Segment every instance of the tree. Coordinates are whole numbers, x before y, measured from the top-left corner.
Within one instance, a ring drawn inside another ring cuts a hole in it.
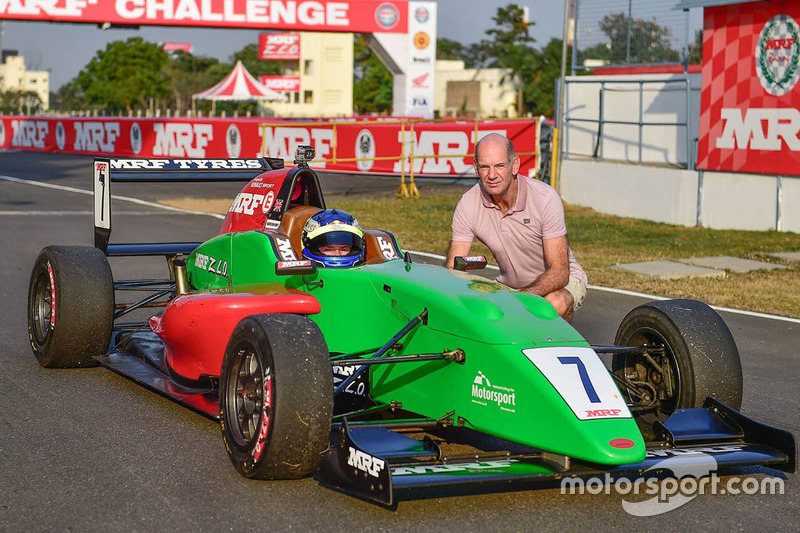
[[[126,110],[130,115],[134,108],[148,108],[151,104],[151,100],[157,100],[168,96],[169,80],[164,70],[169,60],[168,56],[159,45],[145,42],[141,37],[133,37],[123,41],[112,41],[90,61],[77,77],[77,85],[83,92],[87,104],[102,110],[117,111]]]
[[[177,51],[170,54],[170,60],[165,67],[165,73],[169,80],[169,96],[168,107],[175,110],[175,113],[181,115],[191,108],[191,101],[192,95],[206,89],[221,80],[231,68],[225,64],[221,70],[219,60],[214,58],[200,57],[181,51]]]
[[[696,30],[694,43],[689,44],[688,49],[688,64],[702,64],[703,35],[703,30]]]
[[[42,104],[41,99],[35,91],[25,91],[14,89],[0,91],[0,113],[5,114],[13,114],[17,113],[31,115],[41,110]]]
[[[241,50],[231,56],[231,61],[234,66],[237,61],[241,61],[245,67],[251,74],[257,78],[262,75],[282,75],[286,70],[286,61],[264,60],[259,59],[259,48],[257,43],[252,43],[247,45]]]
[[[68,111],[85,109],[85,101],[83,93],[77,83],[77,78],[74,78],[63,85],[51,96],[50,103],[51,109],[58,111]]]
[[[353,104],[356,112],[360,114],[371,113],[380,113],[391,112],[393,103],[393,78],[390,72],[371,49],[362,35],[357,33],[354,44],[354,69]]]
[[[492,61],[490,66],[509,67],[513,68],[520,65],[511,63],[525,52],[529,53],[533,51],[530,45],[536,40],[528,34],[528,30],[534,23],[525,21],[523,9],[516,4],[510,4],[504,8],[498,7],[496,15],[491,18],[496,25],[484,32],[492,39],[481,41],[481,47],[491,54]]]
[[[560,76],[560,72],[563,40],[553,38],[541,51],[537,53],[533,62],[535,73],[534,77],[524,85],[524,101],[527,108],[534,115],[554,116],[556,82]],[[572,46],[568,47],[567,65],[571,60]]]
[[[605,15],[599,24],[600,28],[610,39],[609,60],[611,64],[632,64],[680,62],[680,53],[670,47],[671,30],[652,21],[641,19],[630,19],[623,12],[611,15]]]
[[[448,60],[463,60],[466,53],[466,47],[460,42],[445,38],[437,38],[436,47],[436,55],[437,59]]]
[[[518,90],[522,92],[522,107],[519,111],[521,115],[538,107],[535,102],[529,100],[526,96],[528,86],[535,82],[540,62],[537,51],[531,46],[536,40],[528,34],[528,30],[533,23],[524,22],[523,9],[514,3],[504,7],[498,7],[496,15],[492,19],[495,25],[485,32],[492,40],[483,39],[479,46],[480,64],[486,67],[504,68],[509,70],[509,74],[504,77],[503,82],[507,81],[507,77],[513,77],[517,84]]]

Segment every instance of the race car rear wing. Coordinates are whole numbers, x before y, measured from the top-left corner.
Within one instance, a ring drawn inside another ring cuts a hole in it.
[[[248,182],[264,172],[283,168],[284,164],[283,159],[269,158],[235,159],[106,159],[96,158],[93,163],[94,209],[94,245],[109,256],[154,255],[172,255],[192,252],[200,243],[175,242],[165,243],[109,244],[111,232],[111,182],[157,182],[161,183],[178,182]]]

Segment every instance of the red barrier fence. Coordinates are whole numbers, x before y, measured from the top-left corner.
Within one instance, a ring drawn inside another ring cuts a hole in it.
[[[291,162],[297,145],[312,145],[316,150],[315,168],[335,171],[429,175],[471,175],[475,140],[488,133],[498,132],[511,138],[522,161],[521,174],[536,175],[538,156],[537,120],[507,120],[485,121],[459,120],[424,121],[413,119],[322,121],[295,122],[258,118],[112,118],[63,118],[2,116],[0,120],[0,148],[101,155],[120,157],[177,158],[279,157]]]

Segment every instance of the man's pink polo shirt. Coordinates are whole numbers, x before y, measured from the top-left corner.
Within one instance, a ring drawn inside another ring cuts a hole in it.
[[[463,195],[454,212],[452,226],[452,240],[456,242],[472,242],[475,236],[492,251],[501,273],[496,280],[513,288],[522,288],[530,284],[547,269],[543,248],[543,241],[567,235],[562,201],[556,191],[547,184],[534,179],[518,175],[518,192],[516,202],[512,209],[505,215],[478,183]],[[570,275],[587,283],[587,276],[569,248]]]

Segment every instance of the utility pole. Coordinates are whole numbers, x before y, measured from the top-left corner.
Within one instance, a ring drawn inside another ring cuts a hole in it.
[[[556,189],[560,192],[561,187],[562,147],[565,136],[564,129],[565,100],[566,74],[568,48],[569,30],[570,0],[564,0],[564,14],[561,70],[560,74],[557,125],[557,133],[556,137],[557,141],[556,151],[553,155],[556,159]]]

